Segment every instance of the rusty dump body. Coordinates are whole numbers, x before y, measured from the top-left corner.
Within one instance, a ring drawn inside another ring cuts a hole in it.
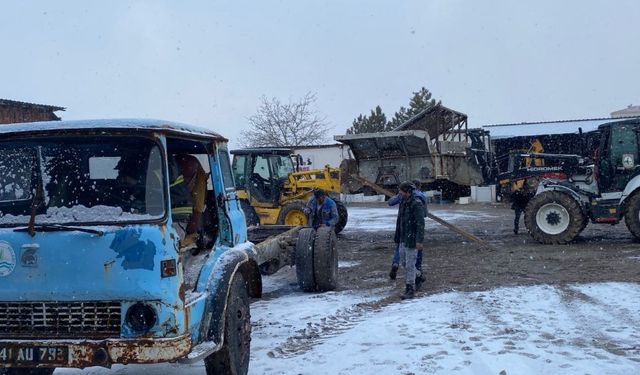
[[[395,187],[401,182],[407,180],[419,180],[426,185],[443,179],[459,185],[483,185],[491,182],[492,158],[488,134],[481,130],[467,129],[467,115],[449,109],[441,105],[437,105],[422,112],[392,131],[384,132],[334,136],[335,140],[348,145],[355,159],[355,165],[346,164],[343,179],[343,192],[353,193],[362,188],[361,184],[348,178],[349,174],[356,174],[387,189]]]
[[[225,139],[216,133],[186,125],[157,120],[94,120],[0,126],[0,308],[0,374],[3,368],[108,367],[114,364],[196,361],[219,351],[224,345],[225,318],[232,281],[240,278],[245,281],[249,297],[260,297],[262,287],[259,266],[292,264],[291,245],[297,230],[273,238],[257,246],[248,241],[244,216],[238,203]],[[170,154],[196,154],[208,171],[208,184],[203,243],[195,248],[185,248],[176,225],[182,219],[174,214]],[[123,183],[120,178],[126,165],[135,167],[126,171],[134,182]]]

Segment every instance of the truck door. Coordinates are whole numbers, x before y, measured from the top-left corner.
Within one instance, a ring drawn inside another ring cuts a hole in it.
[[[638,124],[628,123],[619,123],[611,126],[610,143],[610,150],[609,161],[613,175],[611,189],[615,191],[623,190],[628,182],[635,173],[638,162],[638,134],[637,132]]]
[[[246,223],[239,204],[228,151],[226,144],[218,144],[214,153],[210,154],[212,169],[212,173],[217,174],[219,178],[214,178],[214,189],[216,192],[216,199],[219,212],[221,231],[221,240],[229,245],[235,245],[246,241]]]

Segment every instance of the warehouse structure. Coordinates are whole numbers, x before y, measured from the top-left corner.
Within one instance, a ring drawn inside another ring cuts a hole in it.
[[[49,121],[58,121],[62,119],[56,115],[55,112],[60,111],[65,111],[64,107],[23,102],[4,99],[0,99],[0,124],[21,123],[26,122]]]

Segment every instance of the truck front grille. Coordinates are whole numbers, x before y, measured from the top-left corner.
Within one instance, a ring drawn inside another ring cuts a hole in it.
[[[8,302],[0,301],[0,338],[96,338],[119,337],[121,324],[121,308],[119,302],[109,301],[55,302]]]

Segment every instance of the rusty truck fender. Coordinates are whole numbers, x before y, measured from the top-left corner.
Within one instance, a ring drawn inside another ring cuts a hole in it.
[[[231,282],[236,273],[240,272],[246,281],[250,298],[257,298],[261,296],[262,285],[261,276],[256,262],[253,256],[253,243],[249,245],[240,245],[239,249],[231,248],[218,257],[208,277],[205,288],[206,298],[205,306],[199,329],[199,343],[209,342],[215,345],[207,345],[207,350],[191,354],[181,362],[195,362],[220,349],[224,343],[225,313],[230,290]]]

